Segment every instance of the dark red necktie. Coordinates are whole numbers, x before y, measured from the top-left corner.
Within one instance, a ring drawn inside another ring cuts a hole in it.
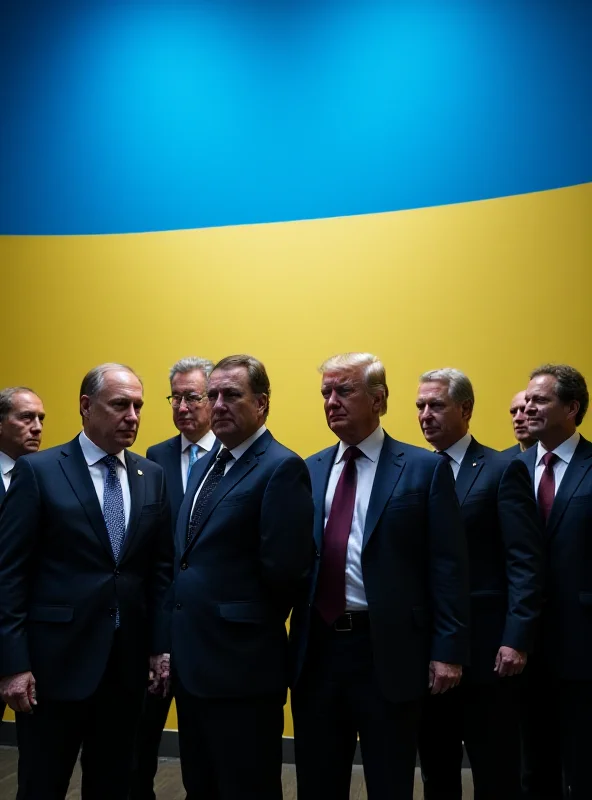
[[[343,456],[344,466],[338,481],[324,532],[321,561],[316,595],[315,606],[326,623],[330,625],[345,611],[345,570],[348,541],[350,535],[356,497],[357,475],[355,460],[364,454],[355,446],[346,448]]]
[[[553,466],[559,458],[553,453],[547,452],[543,457],[544,470],[538,488],[537,499],[539,507],[543,515],[545,522],[548,522],[549,517],[555,497],[555,479]]]

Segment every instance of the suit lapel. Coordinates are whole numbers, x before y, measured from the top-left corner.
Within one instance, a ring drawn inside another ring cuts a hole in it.
[[[202,513],[200,521],[193,538],[187,549],[191,549],[199,538],[205,524],[220,501],[249,473],[257,467],[260,458],[265,452],[273,438],[270,432],[266,430],[238,460],[221,480],[209,499]]]
[[[535,473],[535,469],[536,465],[538,448],[536,444],[529,448],[526,452],[525,456],[525,460],[530,475],[532,487],[534,493]]]
[[[456,480],[456,493],[460,505],[463,504],[474,483],[481,471],[484,465],[484,451],[482,446],[473,438],[472,438],[461,464]]]
[[[3,500],[6,493],[4,482],[4,481],[1,475],[0,478],[0,504],[1,504]]]
[[[314,537],[317,550],[321,553],[324,531],[325,507],[325,498],[330,475],[336,456],[338,449],[338,445],[335,445],[323,454],[318,456],[314,464],[314,471],[311,477],[314,506]]]
[[[362,549],[365,548],[377,524],[389,499],[392,495],[403,472],[405,465],[404,450],[400,443],[385,434],[385,439],[381,451],[377,467],[369,502],[364,529]]]
[[[112,561],[113,554],[107,530],[95,488],[91,478],[87,463],[83,455],[77,438],[62,448],[62,457],[59,462],[60,466],[85,512],[93,530]]]
[[[131,502],[130,515],[125,538],[119,560],[121,561],[129,551],[133,537],[137,531],[142,509],[145,503],[145,479],[141,470],[138,469],[138,460],[134,454],[126,450],[125,453],[126,469],[130,492]]]
[[[167,480],[167,489],[172,507],[179,508],[183,498],[183,480],[181,472],[181,433],[170,442],[167,451],[167,467],[165,471],[170,480]],[[208,457],[204,456],[201,460]]]
[[[582,437],[566,470],[554,500],[547,526],[547,535],[552,536],[556,531],[558,525],[573,495],[584,477],[592,465],[592,444]]]

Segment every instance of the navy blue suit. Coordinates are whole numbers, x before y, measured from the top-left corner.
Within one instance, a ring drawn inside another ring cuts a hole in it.
[[[545,531],[546,571],[542,624],[528,684],[528,725],[526,741],[525,797],[562,798],[562,765],[566,781],[571,787],[570,798],[592,798],[592,774],[589,763],[592,746],[592,589],[592,444],[582,436],[557,491]],[[529,469],[533,482],[538,449],[534,446],[518,458]]]
[[[149,654],[169,651],[169,617],[163,605],[172,577],[172,540],[169,509],[161,467],[126,450],[125,457],[131,497],[130,517],[119,561],[115,562],[98,498],[77,437],[67,444],[17,460],[11,485],[0,510],[0,674],[6,676],[31,670],[36,680],[38,704],[33,715],[16,714],[20,751],[30,757],[35,767],[28,770],[31,785],[19,788],[19,798],[40,797],[45,792],[57,798],[68,781],[81,741],[85,741],[87,775],[93,775],[94,784],[86,789],[89,798],[107,791],[102,782],[118,781],[106,792],[112,797],[126,797],[133,732],[147,678]],[[116,608],[120,615],[120,629],[115,631]],[[117,715],[117,725],[113,728],[109,710]],[[114,711],[113,703],[123,704]]]
[[[263,799],[281,797],[281,749],[282,715],[288,683],[288,648],[285,621],[301,593],[311,563],[313,511],[309,476],[304,462],[265,431],[224,475],[208,502],[193,540],[187,547],[186,536],[194,498],[216,455],[206,456],[195,465],[177,521],[172,633],[172,657],[177,680],[176,692],[183,778],[188,797],[251,798]],[[232,771],[227,768],[229,737],[238,737]]]
[[[160,465],[164,471],[174,530],[178,513],[184,496],[181,468],[181,433],[171,438],[149,447],[146,452],[146,458]]]
[[[542,536],[528,470],[521,461],[481,445],[473,438],[462,461],[456,480],[456,492],[460,505],[468,548],[471,598],[471,663],[458,690],[428,698],[419,738],[426,799],[461,798],[462,743],[464,739],[472,766],[476,797],[497,799],[520,797],[520,757],[517,691],[520,679],[513,677],[498,678],[494,670],[496,655],[501,645],[532,653],[542,600]]]
[[[338,447],[333,446],[307,459],[313,488],[317,558],[306,599],[294,610],[291,622],[291,643],[293,650],[293,707],[299,790],[303,798],[348,797],[353,752],[359,731],[369,797],[403,797],[412,791],[418,709],[428,687],[428,667],[431,659],[458,664],[469,662],[469,610],[467,553],[451,469],[439,456],[385,436],[369,501],[364,531],[361,564],[369,614],[369,634],[358,642],[348,634],[330,634],[328,642],[316,636],[319,623],[314,604],[324,532],[326,490]],[[341,695],[334,690],[338,673],[347,670]],[[385,764],[395,764],[395,772],[385,775]],[[375,708],[374,718],[366,720],[366,710]]]
[[[5,496],[6,492],[3,479],[0,476],[0,507]],[[0,725],[6,708],[5,703],[0,700]]]
[[[139,725],[130,795],[130,800],[156,800],[153,785],[158,765],[158,754],[163,731],[173,696],[170,691],[165,698],[146,692],[141,720]],[[146,453],[146,457],[164,469],[167,493],[171,508],[172,525],[174,529],[184,494],[181,467],[181,433],[169,439],[149,447]],[[219,448],[220,443],[216,440],[212,450],[215,454]]]
[[[519,443],[512,446],[501,451],[504,456],[514,457],[521,454],[522,451]]]

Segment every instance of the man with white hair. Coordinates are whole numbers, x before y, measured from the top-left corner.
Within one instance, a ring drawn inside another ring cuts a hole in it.
[[[461,770],[463,740],[471,763],[475,792],[479,800],[517,800],[521,796],[518,689],[516,676],[521,673],[534,644],[535,630],[542,602],[542,538],[528,470],[521,461],[481,445],[468,431],[474,405],[473,387],[468,377],[456,369],[446,368],[423,373],[420,378],[416,402],[419,423],[427,441],[453,469],[468,548],[471,602],[471,661],[456,692],[427,698],[420,730],[419,747],[426,800],[458,800],[462,797]]]
[[[369,353],[349,353],[332,357],[321,366],[325,418],[339,443],[307,459],[313,487],[317,557],[307,595],[293,613],[291,624],[293,655],[293,711],[299,800],[348,800],[356,738],[359,733],[369,800],[383,800],[388,797],[412,800],[418,726],[423,697],[429,688],[433,693],[453,691],[468,657],[468,582],[466,549],[451,470],[443,460],[425,450],[393,440],[383,429],[379,419],[387,410],[388,390],[384,368],[379,359]]]

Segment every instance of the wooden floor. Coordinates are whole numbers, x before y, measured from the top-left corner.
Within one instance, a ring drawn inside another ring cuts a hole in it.
[[[184,800],[185,796],[180,775],[179,763],[177,759],[161,759],[155,783],[157,800]],[[0,799],[5,800],[14,800],[16,793],[17,750],[11,747],[0,747]],[[350,800],[366,800],[367,796],[361,767],[353,767]],[[284,765],[283,778],[284,800],[296,800],[296,783],[294,765]],[[80,771],[77,765],[66,800],[77,800],[80,796]],[[469,770],[463,770],[463,800],[473,800],[472,783]],[[414,800],[419,800],[424,796],[421,787],[421,779],[417,769],[414,796]]]

